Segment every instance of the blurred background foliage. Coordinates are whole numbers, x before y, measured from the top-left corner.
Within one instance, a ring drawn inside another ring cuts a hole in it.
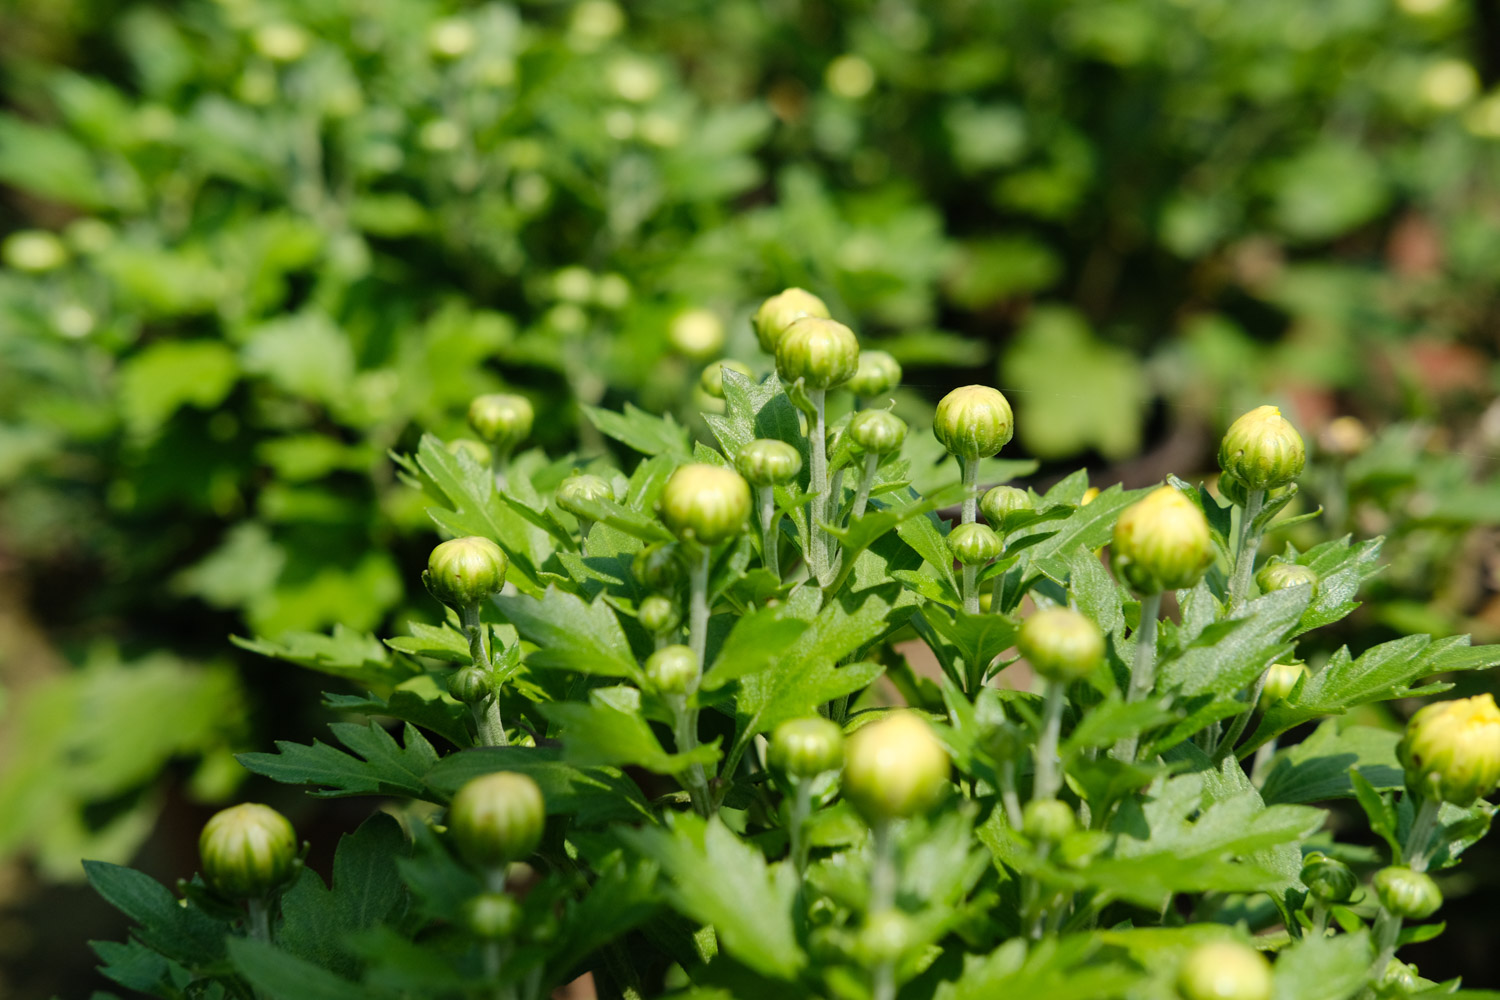
[[[1041,479],[1082,461],[1099,482],[1210,474],[1216,435],[1242,409],[1273,399],[1303,428],[1316,455],[1303,508],[1327,510],[1289,539],[1301,547],[1340,533],[1389,534],[1387,569],[1342,638],[1360,647],[1406,627],[1500,639],[1497,314],[1500,245],[1500,16],[1485,0],[1009,0],[675,0],[461,5],[414,0],[0,1],[0,712],[0,854],[29,853],[49,878],[76,878],[79,855],[125,860],[175,798],[221,800],[240,778],[230,753],[316,713],[315,691],[224,643],[229,631],[278,638],[432,615],[413,573],[434,538],[418,495],[400,483],[388,455],[426,431],[457,437],[471,396],[502,388],[531,396],[540,415],[533,442],[557,456],[606,446],[580,407],[629,401],[691,421],[707,400],[694,388],[703,365],[726,355],[766,369],[746,317],[765,294],[801,284],[907,368],[897,408],[917,421],[946,388],[974,380],[999,385],[1017,405],[1017,452],[1043,460]]]

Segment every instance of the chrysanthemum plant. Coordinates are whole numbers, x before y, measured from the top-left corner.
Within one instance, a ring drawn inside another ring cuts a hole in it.
[[[447,622],[413,625],[381,649],[346,633],[317,648],[244,644],[361,683],[367,693],[329,693],[334,741],[242,756],[249,771],[326,796],[367,796],[373,816],[339,843],[330,882],[304,866],[287,822],[266,807],[235,807],[205,828],[197,876],[187,858],[175,892],[130,869],[90,863],[93,886],[136,922],[127,942],[96,944],[105,974],[125,988],[161,997],[318,1000],[474,997],[535,1000],[586,974],[600,997],[1133,998],[1328,1000],[1457,990],[1440,969],[1417,970],[1397,957],[1401,945],[1435,936],[1444,874],[1489,827],[1500,766],[1500,713],[1488,695],[1423,708],[1404,735],[1346,719],[1360,705],[1443,693],[1446,675],[1500,663],[1496,650],[1422,634],[1302,662],[1302,637],[1353,612],[1361,583],[1378,570],[1379,541],[1342,539],[1262,558],[1262,538],[1295,493],[1305,457],[1298,432],[1271,406],[1247,413],[1225,435],[1217,490],[1174,479],[1148,489],[1092,488],[1080,472],[1042,492],[995,484],[1021,467],[995,459],[1012,434],[1012,410],[996,389],[966,386],[939,403],[931,433],[912,434],[881,402],[901,376],[886,357],[862,365],[856,338],[812,296],[793,290],[759,310],[756,330],[778,370],[761,378],[724,366],[709,441],[638,409],[599,417],[598,428],[641,456],[628,468],[523,450],[530,410],[481,400],[473,413],[480,442],[424,441],[398,464],[427,497],[440,535],[425,579]],[[1371,830],[1331,829],[1325,803],[1357,802]]]

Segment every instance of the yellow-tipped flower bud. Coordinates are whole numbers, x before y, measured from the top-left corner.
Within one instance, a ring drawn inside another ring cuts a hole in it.
[[[1173,486],[1162,486],[1128,508],[1121,515],[1113,531],[1112,556],[1115,572],[1139,593],[1148,594],[1194,586],[1213,562],[1214,552],[1209,526],[1201,510]]]
[[[670,645],[656,651],[645,662],[645,673],[648,680],[657,691],[663,694],[684,694],[695,686],[700,676],[700,664],[692,649],[684,645]]]
[[[1438,910],[1443,902],[1441,893],[1433,879],[1425,873],[1402,866],[1390,866],[1377,872],[1372,882],[1375,893],[1382,907],[1393,915],[1406,919],[1424,919]]]
[[[1426,798],[1467,806],[1493,792],[1500,781],[1500,711],[1492,694],[1486,693],[1475,697],[1440,702],[1423,707],[1411,718],[1404,737],[1398,748],[1398,755],[1405,769],[1407,787]]]
[[[447,822],[449,832],[461,857],[475,867],[493,869],[527,858],[536,850],[545,829],[546,808],[540,788],[531,777],[518,773],[501,771],[475,778],[460,788],[449,808]]]
[[[1027,837],[1035,841],[1058,843],[1076,829],[1076,817],[1072,808],[1056,798],[1029,801],[1023,812],[1022,830]]]
[[[941,400],[935,412],[933,428],[934,434],[950,453],[959,458],[969,460],[992,457],[1013,437],[1014,419],[1011,407],[1004,395],[988,386],[970,385],[953,390]]]
[[[773,439],[756,439],[746,443],[740,450],[736,463],[741,474],[752,484],[758,486],[784,485],[795,479],[801,471],[803,464],[801,454],[796,447],[784,441]]]
[[[614,500],[613,490],[608,481],[596,475],[588,474],[579,474],[564,479],[558,486],[555,497],[558,507],[576,517],[589,517],[580,504]]]
[[[749,515],[751,502],[749,486],[745,479],[732,470],[708,464],[694,463],[679,467],[672,475],[663,490],[659,503],[659,512],[666,526],[679,537],[707,545],[714,545],[732,538],[743,529]]]
[[[1015,487],[1002,485],[992,488],[980,498],[979,507],[986,520],[997,532],[1002,530],[1005,515],[1014,511],[1032,509],[1034,505],[1030,496],[1025,490]]]
[[[789,383],[801,379],[810,390],[824,390],[842,385],[854,375],[857,369],[859,350],[857,338],[850,328],[834,320],[809,316],[796,320],[785,329],[777,343],[775,351],[777,369],[783,380]]]
[[[512,896],[503,892],[487,892],[474,897],[465,904],[463,910],[464,925],[477,937],[489,940],[502,940],[513,936],[520,927],[522,915],[520,906]]]
[[[908,429],[906,422],[887,410],[866,410],[855,415],[848,424],[847,433],[854,446],[867,453],[881,456],[897,452],[903,443]]]
[[[794,778],[808,779],[841,766],[844,754],[844,736],[839,726],[826,718],[815,716],[789,720],[779,725],[772,734],[768,754],[770,765]]]
[[[637,618],[644,629],[655,637],[664,637],[672,634],[681,626],[682,616],[677,603],[664,596],[655,594],[643,599],[637,609]]]
[[[470,666],[456,671],[449,679],[448,688],[450,695],[456,700],[465,704],[476,704],[482,701],[492,693],[490,684],[483,670]]]
[[[1305,858],[1300,877],[1315,899],[1326,904],[1344,903],[1350,900],[1358,887],[1358,878],[1346,864],[1314,851]]]
[[[1052,680],[1066,683],[1086,676],[1094,671],[1102,661],[1105,649],[1104,638],[1097,625],[1085,615],[1067,608],[1055,607],[1036,612],[1023,622],[1017,638],[1017,649],[1039,675]]]
[[[1317,573],[1309,567],[1293,563],[1279,562],[1270,562],[1258,571],[1255,578],[1260,590],[1265,593],[1300,586],[1311,586],[1315,590],[1319,581]]]
[[[631,565],[632,576],[642,586],[650,590],[671,591],[683,577],[683,566],[679,549],[675,543],[653,543],[644,547],[633,557]]]
[[[804,317],[829,318],[831,313],[820,298],[800,288],[790,288],[765,300],[754,315],[752,321],[760,346],[766,353],[774,355],[782,335],[793,322]]]
[[[456,608],[476,604],[499,592],[503,588],[508,567],[508,558],[502,549],[490,539],[479,536],[470,536],[442,542],[431,551],[425,580],[430,590],[441,601]]]
[[[1290,698],[1298,683],[1308,675],[1307,666],[1299,663],[1275,663],[1267,669],[1260,699],[1260,706],[1263,710]]]
[[[680,313],[672,319],[669,329],[669,339],[674,349],[688,357],[701,360],[712,356],[722,350],[725,342],[724,324],[717,314],[707,309],[691,309]]]
[[[492,450],[482,442],[469,438],[456,438],[446,443],[445,447],[448,452],[455,455],[466,454],[482,467],[492,465]]]
[[[235,898],[247,898],[263,896],[287,882],[295,872],[298,850],[294,829],[288,820],[274,809],[258,803],[245,803],[222,810],[210,818],[200,834],[199,849],[204,878],[218,893]]]
[[[1270,1000],[1272,993],[1272,975],[1270,965],[1260,953],[1240,943],[1229,941],[1217,941],[1200,945],[1188,954],[1180,968],[1177,984],[1180,995],[1186,1000]]]
[[[1275,406],[1265,405],[1245,413],[1232,424],[1222,440],[1219,452],[1219,464],[1224,471],[1247,489],[1272,489],[1292,483],[1302,472],[1305,462],[1305,447],[1300,435]]]
[[[700,377],[700,387],[704,393],[713,398],[724,399],[724,372],[726,368],[746,376],[751,376],[754,372],[747,364],[733,359],[724,359],[710,364],[704,369]]]
[[[859,397],[867,398],[881,396],[890,392],[899,385],[903,374],[900,364],[888,352],[877,350],[862,350],[859,355],[856,372],[847,384],[847,388]]]
[[[471,403],[468,413],[469,424],[481,440],[503,451],[508,451],[523,441],[530,435],[534,420],[534,412],[531,404],[526,398],[511,394],[491,394],[478,397]]]
[[[947,545],[956,559],[965,566],[975,566],[984,565],[1002,554],[1004,546],[1000,536],[988,526],[980,523],[955,525],[947,537]]]
[[[911,711],[900,711],[877,723],[870,724],[859,730],[849,739],[846,751],[844,794],[869,822],[913,816],[933,806],[946,788],[950,764],[948,755],[927,724]]]

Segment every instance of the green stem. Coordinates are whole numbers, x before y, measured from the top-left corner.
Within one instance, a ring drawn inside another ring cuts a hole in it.
[[[1311,937],[1318,938],[1326,937],[1327,928],[1330,911],[1328,906],[1320,902],[1315,902],[1313,907]]]
[[[789,831],[790,851],[799,879],[805,876],[810,848],[806,838],[806,827],[811,811],[812,782],[798,777],[795,781],[795,796],[792,802]]]
[[[1253,489],[1248,491],[1246,503],[1242,513],[1235,564],[1229,587],[1229,605],[1228,610],[1231,614],[1240,608],[1246,601],[1253,574],[1254,564],[1262,533],[1254,530],[1254,522],[1262,510],[1266,497],[1266,489]]]
[[[1005,811],[1006,817],[1012,828],[1019,831],[1023,824],[1023,813],[1016,788],[1015,765],[1014,761],[1004,761],[1000,767],[999,777],[1001,788],[1001,798]]]
[[[497,491],[504,491],[507,487],[508,467],[512,448],[492,445],[492,460],[491,464],[494,481]]]
[[[977,519],[978,489],[977,491],[979,464],[978,459],[966,459],[961,459],[962,477],[965,493],[962,508],[961,523],[966,524],[974,523]]]
[[[978,614],[980,609],[980,599],[977,584],[977,576],[979,567],[975,565],[963,565],[962,570],[962,596],[964,612],[970,614]]]
[[[821,585],[826,585],[829,565],[828,546],[828,534],[823,525],[827,520],[828,484],[825,413],[826,389],[808,390],[808,395],[814,407],[814,414],[809,436],[809,488],[812,494],[809,514],[810,566],[814,579]]]
[[[708,594],[708,581],[711,551],[706,545],[694,560],[690,570],[689,645],[697,659],[701,671],[705,666],[707,630],[709,617]]]
[[[1162,596],[1160,592],[1143,596],[1140,603],[1140,623],[1135,636],[1136,647],[1126,702],[1136,702],[1145,698],[1154,687],[1156,634]],[[1117,760],[1134,763],[1139,741],[1138,735],[1132,735],[1121,739],[1114,745],[1113,754]]]
[[[1440,806],[1440,801],[1425,797],[1411,828],[1405,850],[1406,864],[1414,871],[1425,872],[1430,862],[1429,847],[1438,822]]]
[[[674,718],[674,734],[677,752],[681,754],[689,753],[697,748],[697,710],[688,705],[688,695],[675,695],[667,697]],[[713,808],[706,773],[701,763],[695,762],[686,768],[684,782],[695,811],[705,817],[711,815]]]
[[[1043,800],[1055,798],[1061,786],[1060,762],[1058,752],[1062,714],[1065,698],[1065,685],[1060,681],[1048,679],[1046,686],[1042,729],[1035,753],[1036,767],[1033,794],[1033,800]]]
[[[758,486],[759,517],[762,535],[762,555],[764,567],[780,580],[779,555],[779,540],[776,534],[776,511],[773,485]]]
[[[879,456],[873,453],[866,453],[863,470],[860,482],[854,499],[850,518],[851,522],[861,517],[865,512],[878,465],[880,460]]]
[[[1214,753],[1214,762],[1219,765],[1234,752],[1236,746],[1256,708],[1262,695],[1269,667],[1257,679],[1250,691],[1247,703],[1234,720]]]
[[[266,897],[251,897],[246,901],[247,913],[247,929],[249,936],[255,940],[269,942],[271,938],[270,921],[270,907]]]
[[[594,522],[590,519],[579,517],[581,518],[577,518],[580,534],[580,555],[586,559],[588,555],[588,538]]]
[[[894,908],[897,886],[897,871],[893,836],[890,821],[880,819],[872,829],[874,841],[874,862],[871,875],[870,915],[880,914]],[[875,969],[873,994],[874,1000],[894,1000],[896,992],[894,963],[887,960],[879,963]]]
[[[508,739],[503,721],[500,705],[500,692],[492,688],[488,696],[472,707],[476,726],[477,744],[483,746],[508,746]],[[469,641],[471,661],[474,668],[480,670],[489,682],[492,672],[491,654],[486,642],[487,633],[480,616],[480,607],[477,603],[464,606],[459,609],[461,623]]]

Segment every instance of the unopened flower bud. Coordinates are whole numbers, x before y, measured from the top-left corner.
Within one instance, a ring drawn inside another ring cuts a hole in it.
[[[558,507],[576,517],[589,518],[590,516],[582,504],[614,500],[613,490],[609,482],[601,477],[590,474],[579,474],[564,479],[557,488],[555,498]]]
[[[1240,943],[1231,941],[1216,941],[1199,945],[1188,954],[1180,968],[1177,982],[1179,994],[1186,1000],[1270,1000],[1272,993],[1272,977],[1270,965],[1260,953]]]
[[[808,779],[842,766],[844,751],[844,736],[839,726],[826,718],[814,716],[789,720],[779,725],[772,734],[768,754],[769,763],[775,768],[795,778]]]
[[[862,727],[848,741],[845,757],[844,794],[869,822],[913,816],[932,807],[946,787],[950,764],[947,753],[926,723],[911,711],[897,711],[882,721]]]
[[[1222,440],[1219,452],[1219,464],[1223,470],[1247,489],[1272,489],[1289,484],[1301,474],[1305,463],[1305,449],[1301,436],[1275,406],[1265,405],[1245,413],[1232,424]]]
[[[1382,907],[1394,916],[1406,919],[1424,919],[1438,910],[1443,902],[1440,890],[1429,875],[1404,866],[1390,866],[1377,872],[1372,882],[1375,893]]]
[[[950,453],[961,459],[970,460],[992,457],[1013,437],[1014,421],[1012,408],[1002,393],[988,386],[970,385],[953,390],[941,400],[935,412],[933,428],[934,434]]]
[[[1057,843],[1076,829],[1076,817],[1072,808],[1062,801],[1055,799],[1039,799],[1028,802],[1023,812],[1022,832],[1033,841]]]
[[[1255,579],[1261,591],[1265,593],[1300,586],[1312,586],[1315,590],[1319,581],[1317,573],[1309,567],[1287,562],[1272,562],[1267,564],[1256,574]]]
[[[1067,608],[1055,607],[1035,612],[1023,622],[1017,637],[1017,649],[1038,674],[1051,680],[1064,683],[1079,679],[1093,672],[1103,660],[1105,648],[1103,635],[1093,621],[1079,612]]]
[[[509,561],[503,550],[490,539],[479,536],[469,536],[442,542],[431,551],[425,580],[432,593],[446,604],[455,607],[474,605],[497,593],[503,588]]]
[[[732,470],[709,464],[694,463],[679,467],[665,485],[659,503],[660,514],[667,527],[677,536],[706,545],[713,545],[731,539],[743,529],[750,512],[750,489],[745,479]]]
[[[752,322],[761,348],[769,354],[775,354],[778,342],[787,327],[800,318],[806,317],[829,318],[830,314],[825,304],[816,296],[799,288],[790,288],[765,300],[754,315]]]
[[[679,313],[672,321],[669,328],[669,339],[674,349],[690,358],[701,360],[712,356],[723,349],[725,338],[723,322],[717,314],[707,309],[692,309]]]
[[[752,485],[761,486],[783,485],[795,479],[801,471],[803,464],[801,454],[796,447],[784,441],[773,439],[756,439],[746,443],[739,451],[736,464],[739,471]]]
[[[700,675],[700,664],[692,649],[684,645],[669,645],[652,653],[645,663],[645,674],[651,685],[662,694],[684,694],[695,685]]]
[[[1419,987],[1419,976],[1416,967],[1393,957],[1374,984],[1375,994],[1380,997],[1402,997],[1417,992]]]
[[[1300,877],[1314,898],[1325,904],[1345,903],[1351,899],[1359,884],[1357,876],[1346,864],[1314,851],[1305,858]]]
[[[219,811],[206,823],[200,835],[199,848],[204,879],[219,893],[236,898],[262,897],[291,879],[296,866],[298,847],[294,830],[289,821],[274,809],[258,803],[245,803]]]
[[[947,536],[947,546],[958,561],[965,566],[975,566],[984,565],[1002,554],[1004,546],[1000,536],[986,524],[976,523],[956,525]]]
[[[1113,531],[1112,556],[1116,573],[1139,593],[1148,594],[1194,586],[1213,562],[1214,552],[1209,526],[1202,512],[1175,487],[1162,486],[1128,508],[1121,515]]]
[[[850,420],[846,431],[852,443],[862,451],[879,456],[890,454],[899,450],[907,433],[907,423],[887,410],[866,410],[857,414]]]
[[[898,909],[890,908],[871,914],[859,934],[857,948],[859,958],[866,964],[872,966],[895,962],[909,949],[916,938],[916,929],[911,918]]]
[[[492,693],[489,681],[481,669],[470,666],[456,671],[449,679],[448,688],[450,695],[459,702],[472,705],[481,702]]]
[[[1260,706],[1263,710],[1290,698],[1298,683],[1308,675],[1307,666],[1299,663],[1276,663],[1267,668],[1260,698]]]
[[[1020,510],[1029,510],[1033,508],[1033,502],[1027,491],[1016,487],[1002,485],[992,488],[980,498],[979,507],[986,520],[997,532],[1002,530],[1004,517],[1009,513]]]
[[[1404,765],[1407,787],[1426,798],[1466,806],[1491,793],[1500,781],[1500,711],[1492,694],[1486,693],[1474,697],[1435,703],[1420,709],[1410,720],[1404,737],[1398,747],[1398,756]]]
[[[500,771],[475,778],[460,788],[449,807],[447,825],[460,856],[474,867],[493,869],[527,858],[537,849],[545,827],[546,807],[540,788],[533,779],[521,773]]]
[[[899,385],[903,374],[900,364],[888,352],[877,350],[862,350],[859,355],[856,372],[847,384],[847,388],[859,397],[868,398],[881,396],[890,392]]]
[[[0,246],[0,261],[13,270],[34,273],[41,273],[59,268],[68,261],[68,252],[64,242],[51,232],[46,230],[23,230],[10,234]]]
[[[466,902],[463,909],[463,922],[470,932],[481,939],[502,940],[513,936],[520,927],[522,915],[520,906],[512,896],[503,892],[487,892],[474,897]]]
[[[743,375],[749,376],[753,374],[752,369],[744,363],[733,359],[725,359],[712,363],[705,367],[700,377],[700,387],[704,393],[713,398],[724,399],[724,370],[727,368]]]
[[[491,449],[482,442],[469,438],[456,438],[447,442],[445,447],[448,452],[455,455],[466,454],[482,467],[488,467],[492,462],[493,457]]]
[[[844,384],[856,373],[860,348],[856,336],[847,326],[830,319],[809,316],[796,320],[785,329],[776,345],[775,352],[777,370],[785,382],[792,382],[801,379],[810,390],[824,390]]]
[[[507,452],[523,441],[531,434],[534,418],[533,406],[526,398],[511,394],[491,394],[478,397],[471,403],[468,413],[468,422],[482,441]]]
[[[1323,449],[1332,455],[1342,458],[1351,458],[1363,452],[1370,444],[1370,435],[1368,429],[1358,418],[1351,416],[1342,416],[1333,420],[1323,429],[1320,439]]]
[[[677,604],[668,598],[659,594],[654,594],[642,600],[637,609],[637,618],[644,629],[655,637],[663,637],[673,634],[681,626],[682,616]]]
[[[682,578],[683,570],[680,553],[675,543],[653,543],[644,547],[633,557],[631,565],[632,576],[641,586],[651,590],[671,591]]]

